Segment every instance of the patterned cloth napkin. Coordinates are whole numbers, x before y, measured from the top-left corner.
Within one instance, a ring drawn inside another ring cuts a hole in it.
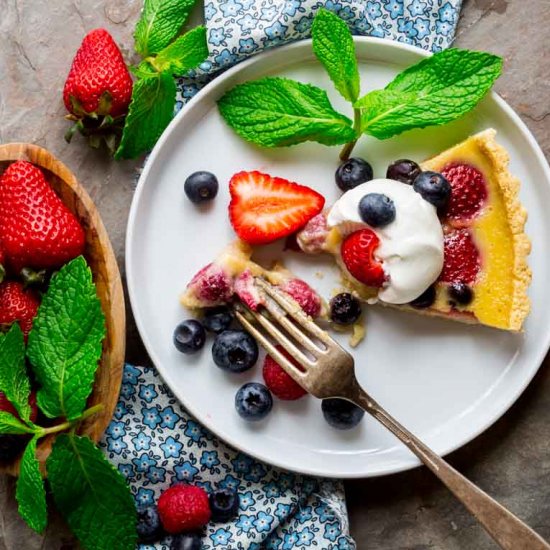
[[[139,505],[154,504],[161,492],[173,483],[191,482],[210,490],[216,486],[237,487],[241,498],[238,519],[226,524],[208,524],[203,544],[204,549],[242,550],[313,548],[321,550],[343,550],[356,548],[350,535],[342,485],[338,482],[296,475],[265,465],[227,447],[188,415],[169,391],[153,368],[126,365],[120,399],[115,414],[102,442],[106,454],[128,481]],[[453,40],[462,0],[206,0],[204,13],[210,52],[209,59],[186,77],[178,79],[178,110],[202,87],[223,70],[262,50],[309,36],[311,24],[317,10],[324,7],[336,13],[348,23],[353,33],[401,41],[434,51],[448,47]],[[155,546],[141,545],[140,550],[169,548],[169,539]]]

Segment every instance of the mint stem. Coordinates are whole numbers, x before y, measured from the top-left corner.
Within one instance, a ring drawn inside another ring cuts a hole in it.
[[[77,424],[94,415],[100,412],[104,409],[104,404],[99,404],[89,408],[83,412],[81,416],[76,419],[72,421],[68,421],[58,425],[47,428],[42,428],[42,431],[39,432],[38,437],[44,437],[44,436],[69,430],[70,429],[76,427]]]
[[[348,160],[361,134],[361,110],[354,107],[354,121],[353,128],[355,132],[357,137],[352,141],[346,144],[341,151],[339,156],[341,161],[345,161]]]

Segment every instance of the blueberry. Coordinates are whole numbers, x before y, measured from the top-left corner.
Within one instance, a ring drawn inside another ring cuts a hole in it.
[[[369,181],[373,179],[373,170],[371,165],[366,161],[360,158],[350,158],[339,166],[335,174],[335,180],[338,187],[343,191],[347,191],[357,186],[362,183]]]
[[[0,462],[6,463],[10,462],[20,455],[24,448],[29,438],[19,435],[0,435]]]
[[[137,512],[138,519],[137,524],[137,532],[139,540],[146,543],[158,540],[162,534],[162,529],[157,507],[154,505],[143,508],[139,508]]]
[[[352,403],[346,400],[337,398],[331,398],[322,400],[322,410],[324,417],[328,424],[337,429],[344,430],[350,429],[358,425],[364,415],[364,410]]]
[[[241,373],[251,368],[256,362],[258,358],[258,346],[254,338],[244,331],[240,330],[226,330],[217,335],[212,348],[213,359],[216,365],[222,369],[236,373]]]
[[[360,201],[358,206],[361,219],[367,224],[372,227],[381,227],[387,225],[395,220],[396,212],[395,205],[392,199],[386,195],[379,193],[370,193],[363,196]]]
[[[175,535],[172,540],[170,547],[171,550],[201,550],[202,546],[201,535],[197,533],[182,533],[184,534]]]
[[[235,406],[238,413],[243,419],[251,421],[259,421],[266,417],[272,408],[273,402],[272,396],[267,387],[262,384],[252,382],[244,385],[239,389],[235,397]]]
[[[431,171],[427,171],[419,174],[413,184],[413,189],[421,195],[426,200],[438,208],[445,208],[449,201],[451,193],[451,186],[447,179],[441,174]]]
[[[349,325],[355,323],[360,317],[362,310],[359,300],[349,293],[340,293],[333,297],[330,302],[330,317],[333,322],[343,325]]]
[[[203,326],[209,331],[217,334],[229,328],[233,319],[233,315],[228,307],[223,306],[206,309],[204,313]]]
[[[419,296],[409,304],[413,307],[419,309],[424,309],[429,307],[435,302],[436,294],[435,286],[433,284],[427,289]]]
[[[212,514],[212,520],[215,522],[225,522],[230,520],[236,516],[239,509],[240,501],[238,493],[235,489],[225,488],[218,488],[217,490],[209,495],[209,501]]]
[[[184,189],[187,196],[191,202],[198,204],[214,199],[218,192],[219,184],[215,175],[206,171],[197,171],[192,174],[185,180]]]
[[[387,169],[386,176],[389,179],[399,181],[403,183],[412,185],[417,176],[421,173],[421,169],[417,163],[408,159],[399,159],[390,164]]]
[[[469,304],[473,299],[473,291],[470,286],[464,283],[460,282],[456,282],[451,284],[448,290],[450,298],[455,302],[459,304],[464,305]]]
[[[182,321],[175,329],[173,336],[173,341],[175,346],[181,353],[192,354],[197,352],[204,346],[206,335],[204,328],[200,322],[193,319]]]

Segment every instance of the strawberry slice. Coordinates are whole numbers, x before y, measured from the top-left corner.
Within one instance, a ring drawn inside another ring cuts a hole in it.
[[[231,197],[229,208],[230,221],[236,233],[242,240],[251,244],[265,244],[287,236],[301,228],[312,218],[321,212],[325,202],[324,197],[310,188],[281,178],[275,177],[255,171],[249,172],[244,171],[236,174],[231,178],[229,186]]]
[[[342,259],[346,267],[352,276],[364,284],[373,287],[380,287],[384,284],[386,277],[381,263],[374,257],[374,253],[380,242],[378,236],[371,230],[367,228],[352,232],[343,242],[341,248],[341,253]]]

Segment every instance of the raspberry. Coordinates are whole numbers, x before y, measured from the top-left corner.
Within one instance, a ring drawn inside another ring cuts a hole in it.
[[[446,234],[444,238],[444,265],[439,280],[451,283],[463,283],[470,284],[474,282],[479,271],[480,267],[480,260],[479,253],[477,249],[470,233],[467,229],[459,229]]]
[[[382,265],[374,256],[374,252],[380,242],[376,234],[371,229],[361,229],[349,235],[342,244],[341,249],[342,259],[346,267],[352,276],[366,285],[374,287],[381,287],[385,281],[385,275]]]
[[[487,189],[484,177],[480,171],[470,165],[454,163],[446,166],[441,173],[449,182],[452,190],[450,200],[446,212],[446,217],[457,220],[467,220],[476,216],[481,209],[487,198]]]
[[[281,289],[293,298],[300,306],[306,314],[315,318],[321,313],[321,300],[317,294],[307,283],[300,279],[295,278],[288,281],[281,285]]]
[[[296,400],[308,393],[289,375],[283,369],[271,356],[267,355],[263,367],[263,375],[266,385],[273,394],[280,399],[285,400]],[[289,354],[281,347],[277,346],[278,350],[289,359],[292,360]]]
[[[210,263],[199,271],[192,279],[187,287],[194,290],[195,296],[207,305],[218,305],[227,302],[231,299],[233,292],[233,282],[230,276],[219,266],[213,263]]]
[[[200,529],[209,522],[211,515],[208,494],[201,488],[196,486],[184,484],[179,484],[173,486],[165,491],[160,497],[158,503],[158,510],[162,525],[168,533],[173,534]]]

